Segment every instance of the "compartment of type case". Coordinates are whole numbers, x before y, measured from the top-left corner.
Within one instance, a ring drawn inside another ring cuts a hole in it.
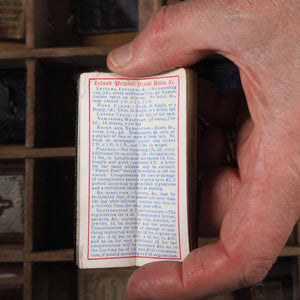
[[[8,161],[0,160],[0,243],[2,246],[13,244],[22,244],[24,237],[24,221],[25,191],[24,161]]]
[[[0,72],[0,144],[24,144],[25,142],[26,97],[26,71],[23,69],[1,69]]]
[[[34,238],[34,248],[38,251],[56,249],[65,249],[72,248],[74,243],[74,211],[75,163],[74,159],[41,159],[35,161],[35,176],[34,199],[34,218],[33,222]]]
[[[37,91],[36,92],[36,99],[35,144],[39,147],[50,147],[75,146],[75,134],[77,91],[77,74],[78,70],[74,67],[67,66],[64,64],[56,63],[42,62],[37,65],[36,80]]]
[[[44,16],[44,20],[40,19],[40,23],[42,23],[41,30],[46,30],[43,37],[39,30],[35,33],[41,41],[39,42],[42,46],[53,47],[94,46],[115,46],[129,41],[137,34],[139,22],[138,0],[112,0],[108,1],[98,0],[90,0],[86,1],[80,0],[74,0],[60,1],[56,0],[50,1],[43,2],[43,9],[40,9]],[[38,10],[40,5],[36,5]]]
[[[73,263],[69,262],[51,262],[49,263],[34,263],[32,269],[32,299],[37,300],[43,299],[44,300],[55,300],[59,299],[70,300],[77,299],[76,295],[77,285],[77,272],[76,268]]]
[[[23,273],[23,267],[21,263],[1,263],[0,266],[0,299],[20,300],[23,299],[23,284],[24,280]]]

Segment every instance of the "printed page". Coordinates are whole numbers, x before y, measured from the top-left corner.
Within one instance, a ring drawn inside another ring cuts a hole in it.
[[[142,96],[138,104],[139,116],[138,160],[137,211],[137,265],[141,265],[153,260],[182,260],[188,252],[188,233],[185,229],[187,208],[186,207],[186,140],[186,113],[185,102],[186,98],[184,69],[181,74],[171,73],[156,78],[140,80],[144,87],[139,92]]]
[[[116,266],[140,265],[150,261],[163,259],[182,260],[188,252],[187,212],[186,203],[186,157],[185,137],[186,129],[185,102],[186,96],[184,75],[186,71],[173,72],[157,77],[136,79],[119,77],[109,73],[91,73],[81,76],[80,97],[88,94],[88,99],[80,104],[80,124],[79,169],[80,174],[78,195],[80,199],[79,217],[79,256],[86,262],[85,266],[109,267]],[[81,174],[88,174],[84,178]]]

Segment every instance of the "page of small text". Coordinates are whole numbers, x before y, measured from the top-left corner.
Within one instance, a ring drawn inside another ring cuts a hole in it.
[[[183,216],[180,212],[180,171],[184,172],[179,161],[180,137],[180,77],[176,75],[151,78],[134,79],[130,78],[92,77],[88,79],[89,91],[89,128],[88,137],[89,157],[88,236],[87,261],[106,261],[106,265],[124,259],[128,259],[128,264],[142,264],[151,260],[159,260],[163,259],[178,260],[182,259],[180,220]]]

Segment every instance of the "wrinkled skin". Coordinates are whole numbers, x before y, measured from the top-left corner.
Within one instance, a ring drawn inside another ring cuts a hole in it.
[[[112,71],[127,76],[143,76],[193,64],[212,53],[218,53],[230,59],[239,67],[247,103],[238,97],[233,102],[227,97],[218,102],[219,95],[204,83],[202,88],[206,89],[208,97],[199,99],[199,105],[208,121],[218,123],[218,119],[235,124],[238,131],[236,147],[238,168],[227,166],[220,168],[220,153],[210,153],[209,161],[216,168],[205,181],[201,195],[200,230],[219,235],[220,241],[197,249],[191,252],[182,263],[174,262],[151,263],[140,268],[134,273],[128,283],[128,294],[131,299],[200,299],[253,284],[262,280],[278,256],[299,217],[300,206],[300,0],[196,0],[183,2],[172,6],[164,7],[154,14],[145,30],[130,43],[112,51],[108,57],[107,64]],[[203,138],[209,143],[219,145],[222,141],[217,129],[212,131],[212,136]],[[209,153],[204,147],[202,151],[203,156]],[[242,118],[238,115],[243,110]]]

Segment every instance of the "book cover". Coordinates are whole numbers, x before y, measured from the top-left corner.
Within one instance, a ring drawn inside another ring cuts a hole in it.
[[[24,231],[24,176],[22,175],[0,175],[0,235],[4,233],[20,233]]]
[[[1,0],[0,3],[0,39],[12,39],[23,40],[25,37],[25,0]]]
[[[196,177],[197,107],[196,76],[190,70],[179,69],[168,73],[152,77],[136,78],[126,78],[110,73],[85,73],[81,75],[79,83],[77,178],[77,262],[80,268],[114,267],[142,265],[150,261],[167,260],[182,260],[195,245],[196,235],[195,217]]]

